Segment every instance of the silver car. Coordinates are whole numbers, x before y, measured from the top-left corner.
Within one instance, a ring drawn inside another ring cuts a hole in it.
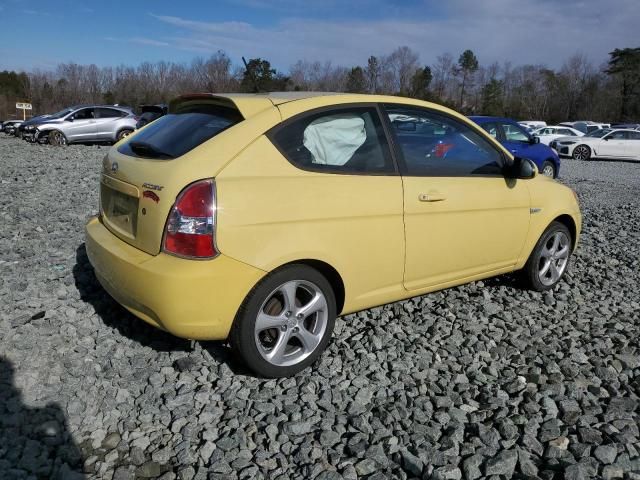
[[[87,142],[116,142],[133,132],[136,126],[137,118],[129,108],[125,107],[106,105],[98,105],[96,106],[76,106],[58,112],[39,122],[28,127],[33,130],[33,134],[36,141],[40,143],[49,143],[55,145],[62,145],[70,143]]]

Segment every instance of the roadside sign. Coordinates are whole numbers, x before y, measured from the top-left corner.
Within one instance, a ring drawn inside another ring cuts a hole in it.
[[[30,103],[20,102],[16,102],[16,109],[22,109],[23,111],[23,120],[26,120],[26,110],[32,110],[32,104]]]

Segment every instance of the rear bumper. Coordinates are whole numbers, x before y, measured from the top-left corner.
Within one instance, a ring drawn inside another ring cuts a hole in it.
[[[250,290],[263,277],[265,272],[222,255],[210,260],[201,261],[184,259],[165,254],[150,255],[127,244],[111,233],[95,216],[86,224],[86,248],[89,259],[102,286],[113,298],[135,315],[150,324],[180,337],[201,340],[219,340],[227,338],[237,310]]]

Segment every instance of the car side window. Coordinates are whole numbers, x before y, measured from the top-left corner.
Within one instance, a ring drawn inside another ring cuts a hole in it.
[[[512,124],[508,123],[502,123],[501,125],[503,129],[505,136],[506,141],[515,141],[528,142],[529,138],[521,129]]]
[[[558,131],[557,133],[562,135],[569,136],[576,136],[574,132],[568,129],[558,129]]]
[[[609,134],[606,138],[609,140],[623,140],[627,138],[626,133],[628,132],[621,131],[617,131]]]
[[[375,106],[365,107],[341,107],[303,113],[276,127],[267,135],[285,157],[295,166],[302,169],[329,173],[358,174],[394,174],[395,169],[379,115]]]
[[[118,118],[124,116],[124,112],[121,111],[116,109],[108,108],[99,108],[97,109],[98,117],[101,118]]]
[[[498,128],[497,124],[493,123],[485,123],[480,126],[484,129],[484,130],[488,132],[491,136],[497,139],[498,139]]]
[[[628,132],[628,139],[631,140],[640,140],[640,132]]]
[[[412,176],[431,176],[450,177],[483,175],[502,176],[503,157],[497,147],[473,128],[449,116],[421,108],[386,104],[385,109],[392,127],[392,133],[399,155],[403,161],[403,173]],[[412,128],[405,128],[405,124],[411,124]]]
[[[94,109],[92,108],[86,108],[78,111],[73,114],[73,116],[74,120],[78,120],[93,119],[94,117]]]

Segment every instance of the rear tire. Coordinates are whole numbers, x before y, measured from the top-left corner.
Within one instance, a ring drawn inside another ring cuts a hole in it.
[[[117,135],[116,140],[119,141],[133,133],[133,130],[131,129],[124,129],[120,131],[119,131]]]
[[[580,144],[573,149],[572,156],[575,160],[585,161],[590,159],[591,155],[591,150],[589,146],[582,144]]]
[[[558,221],[552,222],[539,239],[521,273],[527,286],[536,291],[544,291],[553,288],[562,278],[566,272],[571,254],[572,244],[572,239],[571,234],[566,226]]]
[[[295,375],[316,361],[330,341],[336,317],[336,304],[335,295],[330,284],[324,276],[314,269],[305,265],[289,265],[273,272],[263,279],[247,296],[237,313],[229,338],[232,347],[250,369],[259,375],[270,378],[283,377]]]

